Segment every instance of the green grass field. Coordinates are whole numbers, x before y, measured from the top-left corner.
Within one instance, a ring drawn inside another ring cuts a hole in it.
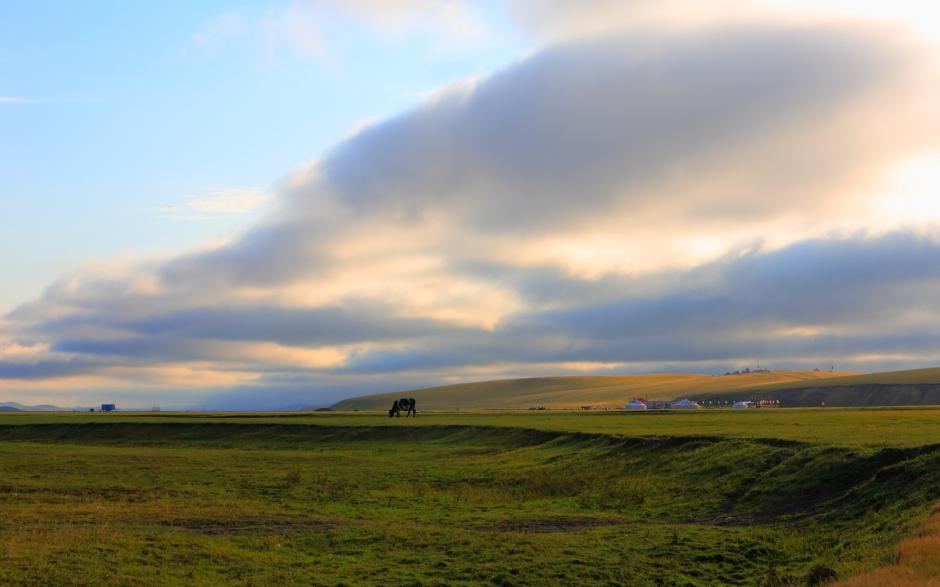
[[[655,436],[706,437],[777,440],[850,447],[911,447],[940,444],[940,408],[807,408],[782,410],[760,409],[741,411],[726,409],[706,409],[693,411],[645,412],[610,411],[604,412],[478,410],[422,412],[420,417],[391,419],[381,412],[341,412],[272,414],[136,413],[92,414],[78,413],[0,414],[0,440],[11,437],[17,425],[116,423],[188,423],[275,424],[280,426],[305,425],[354,427],[391,427],[395,429],[414,427],[516,428],[555,432],[611,435],[620,437]]]
[[[898,543],[916,533],[940,495],[940,410],[832,410],[725,411],[659,414],[528,412],[437,413],[391,420],[382,414],[20,414],[0,416],[0,584],[475,585],[619,584],[624,585],[804,585],[811,568],[822,564],[845,577],[895,561]]]

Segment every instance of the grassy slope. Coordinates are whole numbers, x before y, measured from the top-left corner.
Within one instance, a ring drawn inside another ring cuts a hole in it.
[[[612,584],[751,585],[764,583],[772,574],[801,584],[810,567],[823,563],[845,576],[896,560],[893,546],[920,526],[940,492],[940,451],[935,447],[885,448],[755,440],[766,421],[743,413],[736,426],[753,430],[739,438],[701,437],[683,430],[697,414],[608,416],[517,414],[512,419],[529,419],[529,428],[491,426],[496,415],[478,414],[389,421],[375,416],[261,417],[3,416],[0,431],[0,584],[361,584],[474,585]],[[765,416],[796,424],[789,415],[853,416],[864,429],[893,428],[892,417],[926,411],[807,410]],[[620,423],[622,432],[634,424],[669,427],[678,436],[649,438],[573,433],[591,424]],[[464,426],[445,418],[464,418]]]
[[[576,408],[582,405],[621,407],[633,397],[643,397],[654,400],[670,400],[680,396],[791,383],[802,384],[813,383],[846,373],[786,371],[728,376],[716,376],[696,374],[663,374],[612,376],[548,377],[502,380],[459,384],[416,390],[369,395],[347,399],[335,404],[334,409],[387,410],[395,399],[402,397],[415,397],[420,409],[491,408],[524,408],[541,405],[552,408]]]
[[[900,545],[896,556],[892,563],[853,577],[840,583],[836,587],[915,587],[934,586],[940,584],[940,513],[940,509],[935,508],[930,517],[914,537],[909,538]]]
[[[815,381],[795,381],[774,383],[767,386],[729,390],[710,390],[695,394],[695,397],[727,400],[745,398],[753,395],[763,398],[778,399],[784,404],[792,406],[816,406],[825,401],[826,405],[837,406],[940,405],[940,368],[921,369],[845,376],[822,379]]]
[[[940,368],[927,368],[920,369],[849,375],[840,375],[834,378],[826,378],[813,383],[819,387],[831,386],[881,384],[885,385],[900,384],[929,384],[940,383]],[[795,381],[794,382],[776,383],[771,387],[781,389],[801,387],[803,382]]]

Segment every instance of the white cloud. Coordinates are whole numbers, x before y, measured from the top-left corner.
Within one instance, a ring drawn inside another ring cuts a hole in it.
[[[486,34],[485,24],[474,8],[474,3],[468,0],[387,0],[377,3],[371,0],[322,0],[325,4],[345,13],[382,33],[392,37],[402,37],[409,34],[420,33],[432,35],[440,40],[445,40],[450,43],[469,43],[481,40]]]
[[[26,104],[39,103],[40,101],[36,99],[27,98],[10,96],[0,96],[0,104]]]
[[[278,3],[261,15],[242,10],[227,11],[210,19],[191,35],[192,46],[203,49],[213,48],[236,39],[259,44],[271,56],[285,49],[302,56],[331,61],[337,57],[333,54],[334,44],[342,39],[337,32],[359,28],[390,42],[397,43],[409,38],[420,37],[430,39],[440,48],[467,46],[481,41],[487,34],[486,25],[475,4],[469,0],[385,0],[378,2],[367,0],[289,0]]]
[[[940,152],[933,152],[908,159],[893,169],[888,181],[877,198],[878,205],[884,210],[886,221],[900,221],[909,223],[940,222]]]
[[[191,35],[191,40],[194,45],[200,47],[212,47],[247,34],[250,24],[247,15],[240,11],[230,11],[218,15],[205,22],[202,27]]]
[[[263,25],[268,51],[272,52],[282,45],[287,47],[305,56],[322,58],[326,56],[326,49],[321,29],[321,23],[322,11],[317,3],[298,0],[292,0],[282,12],[268,17],[264,20]]]
[[[924,38],[940,43],[940,5],[929,0],[745,0],[597,0],[505,0],[519,29],[538,38],[551,40],[570,39],[625,30],[688,30],[712,26],[761,21],[783,25],[810,24],[826,20],[852,20],[859,24],[894,24],[902,26]]]
[[[755,2],[747,0],[711,0],[704,2],[697,0],[594,0],[587,2],[576,0],[505,0],[517,24],[522,30],[538,37],[556,40],[606,34],[632,27],[637,29],[662,28],[691,28],[720,23],[725,25],[754,16]]]
[[[193,221],[204,220],[214,216],[227,215],[246,215],[259,212],[272,201],[272,195],[266,190],[259,188],[224,188],[215,190],[203,195],[186,197],[180,204],[156,207],[154,211],[161,217],[173,220],[186,221]]]

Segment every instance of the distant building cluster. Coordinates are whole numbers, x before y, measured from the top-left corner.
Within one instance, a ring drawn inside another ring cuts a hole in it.
[[[685,398],[675,401],[653,401],[638,397],[633,399],[623,407],[628,410],[669,409],[697,409],[702,407],[698,402]]]
[[[749,400],[703,400],[705,407],[730,407],[734,409],[765,408],[780,408],[780,401],[775,399],[763,399],[753,398]]]
[[[607,411],[613,409],[632,411],[661,410],[694,410],[706,408],[731,408],[737,410],[767,408],[780,408],[780,400],[774,399],[766,399],[759,396],[753,396],[749,399],[743,400],[709,399],[694,400],[686,397],[678,400],[666,401],[649,400],[643,397],[634,397],[620,408],[611,408],[607,406],[593,405],[579,405],[579,411]],[[529,411],[542,411],[547,409],[545,405],[528,406]]]
[[[743,375],[759,373],[769,373],[772,371],[769,369],[758,366],[754,369],[747,367],[742,370],[731,371],[724,373],[725,376],[736,375]]]
[[[730,400],[702,400],[702,403],[686,398],[674,401],[653,401],[640,397],[635,397],[624,405],[623,409],[632,411],[682,409],[690,409],[731,407],[735,409],[762,408],[773,408],[780,407],[779,400],[769,399],[756,399],[736,401]]]

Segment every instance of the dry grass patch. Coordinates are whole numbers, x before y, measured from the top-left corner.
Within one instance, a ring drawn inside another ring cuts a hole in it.
[[[934,510],[918,535],[906,540],[900,545],[897,558],[894,564],[878,568],[872,571],[838,583],[838,587],[940,587],[940,504]]]

